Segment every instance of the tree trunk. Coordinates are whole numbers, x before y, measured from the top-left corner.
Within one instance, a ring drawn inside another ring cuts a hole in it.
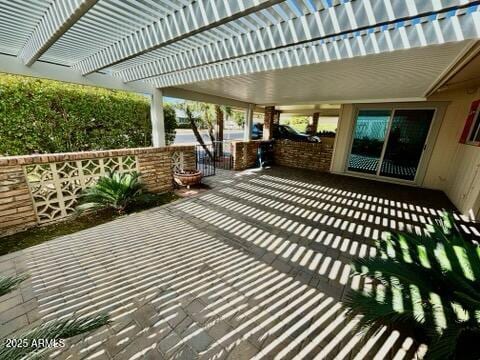
[[[216,121],[215,127],[216,138],[217,142],[215,144],[215,149],[216,153],[219,158],[223,157],[223,143],[224,121],[224,112],[221,106],[217,105],[215,105]]]
[[[200,144],[212,161],[214,160],[213,155],[208,148],[204,142],[204,141],[200,133],[193,117],[189,117],[189,120],[193,131],[198,143]]]

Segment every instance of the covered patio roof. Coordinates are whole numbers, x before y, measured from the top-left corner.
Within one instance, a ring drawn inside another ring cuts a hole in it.
[[[357,99],[376,99],[380,94],[361,92],[353,87],[348,93],[334,91],[327,99],[324,92],[311,93],[310,87],[337,82],[344,89],[355,72],[357,82],[370,75],[363,58],[368,55],[370,67],[376,68],[373,80],[389,75],[386,85],[377,87],[377,92],[396,99],[424,97],[446,70],[471,47],[480,35],[480,1],[450,0],[410,0],[403,2],[388,0],[341,1],[337,0],[246,0],[238,1],[216,0],[179,1],[161,0],[71,0],[67,1],[41,0],[28,1],[13,0],[0,2],[0,50],[3,54],[0,70],[82,83],[150,93],[153,88],[166,88],[164,95],[179,93],[186,97],[193,91],[249,103],[263,104],[308,102],[317,103],[321,100],[338,102]],[[305,91],[298,92],[289,85],[298,76],[307,86]],[[404,93],[397,93],[391,88],[396,80],[405,82]],[[421,66],[411,66],[411,57],[424,60]],[[296,96],[286,96],[283,86]],[[339,74],[334,78],[325,77],[330,73]],[[232,82],[238,91],[231,94]],[[316,76],[304,76],[305,71]]]

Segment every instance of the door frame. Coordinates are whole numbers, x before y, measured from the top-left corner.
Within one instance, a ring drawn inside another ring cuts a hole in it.
[[[417,102],[415,103],[377,103],[353,104],[352,119],[351,117],[347,152],[344,164],[344,173],[350,176],[357,177],[366,178],[379,181],[396,183],[415,186],[422,186],[430,160],[438,135],[448,103],[449,102]],[[380,176],[379,173],[388,142],[389,132],[392,122],[395,110],[434,110],[434,112],[428,133],[425,142],[425,146],[420,158],[414,180],[399,179],[385,176]],[[382,150],[381,157],[379,160],[379,169],[377,169],[377,174],[365,174],[358,172],[348,170],[348,165],[354,138],[355,127],[358,114],[360,110],[387,110],[391,112],[387,126],[385,139]]]

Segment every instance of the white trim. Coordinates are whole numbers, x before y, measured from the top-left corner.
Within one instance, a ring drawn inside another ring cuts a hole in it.
[[[100,87],[139,93],[152,94],[154,87],[144,82],[133,82],[126,84],[120,79],[105,74],[95,73],[88,76],[83,76],[78,72],[64,66],[52,64],[40,61],[35,62],[32,66],[25,66],[22,61],[18,58],[10,55],[0,54],[0,72],[48,79],[61,81],[83,85]]]
[[[436,91],[440,89],[456,74],[475,57],[479,54],[480,50],[480,42],[477,40],[471,40],[462,50],[459,54],[453,61],[437,78],[432,84],[432,86],[425,92],[424,96],[427,97],[432,96]]]
[[[387,123],[387,126],[385,130],[385,134],[383,142],[383,145],[379,160],[378,167],[376,174],[377,177],[381,176],[380,174],[385,155],[390,137],[390,134],[392,127],[394,116],[396,110],[392,109],[390,112],[390,116]],[[355,130],[355,125],[354,128]],[[353,140],[353,135],[352,138]],[[351,148],[350,151],[351,153]]]
[[[476,110],[473,120],[470,127],[468,135],[465,142],[466,145],[479,146],[480,144],[480,140],[478,141],[472,140],[468,140],[472,137],[473,131],[476,127],[476,126],[478,122],[478,126],[474,135],[473,134],[473,139],[475,139],[480,136],[480,105],[479,105]]]

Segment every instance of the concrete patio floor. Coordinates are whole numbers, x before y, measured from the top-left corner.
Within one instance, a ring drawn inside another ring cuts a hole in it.
[[[31,277],[19,289],[0,299],[0,337],[10,336],[20,329],[67,315],[109,311],[113,320],[111,325],[68,341],[69,347],[55,352],[55,358],[116,359],[197,359],[311,359],[382,359],[387,358],[410,359],[417,349],[413,341],[394,331],[385,330],[366,341],[353,331],[355,320],[347,319],[340,303],[348,288],[362,287],[358,277],[351,277],[349,264],[354,257],[374,254],[372,239],[380,237],[383,232],[398,229],[418,230],[443,209],[452,209],[452,205],[442,192],[285,168],[275,168],[261,171],[225,172],[205,180],[213,189],[161,207],[128,216],[15,253],[0,257],[1,274],[30,273]],[[480,235],[474,224],[464,223],[464,230],[473,237]]]

